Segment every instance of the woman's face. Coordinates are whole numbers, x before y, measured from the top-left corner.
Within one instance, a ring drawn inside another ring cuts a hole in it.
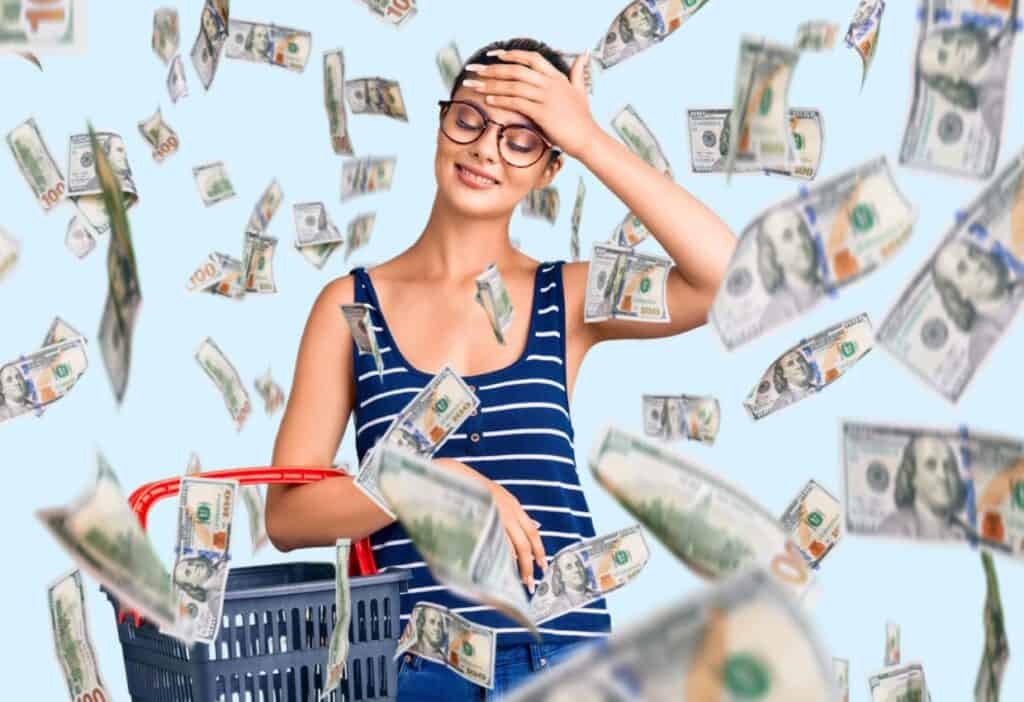
[[[1004,283],[1001,273],[1001,263],[979,248],[962,241],[954,241],[943,248],[936,258],[935,264],[936,272],[943,278],[955,286],[966,299],[976,302],[995,299],[1004,293]]]
[[[915,444],[915,471],[914,480],[916,499],[924,505],[937,512],[947,511],[952,507],[954,497],[950,490],[951,479],[950,472],[956,470],[955,459],[944,442],[936,438],[924,437]]]
[[[508,165],[499,154],[497,137],[498,125],[489,124],[485,132],[471,144],[460,144],[451,140],[438,127],[435,172],[439,194],[452,208],[468,217],[481,218],[508,216],[531,189],[545,187],[560,169],[560,158],[549,165],[550,150],[546,150],[537,162],[530,166],[522,168]],[[524,124],[537,128],[531,120],[519,112],[486,105],[483,94],[461,85],[453,99],[471,102],[490,118],[505,124]],[[466,182],[462,173],[462,165],[488,178],[493,182]]]
[[[816,264],[813,242],[809,239],[800,216],[792,211],[780,210],[767,217],[764,224],[766,233],[773,246],[777,264],[786,272],[807,279],[813,275]]]
[[[15,366],[10,365],[0,369],[0,392],[5,402],[12,404],[23,402],[26,398],[26,389],[20,373]]]

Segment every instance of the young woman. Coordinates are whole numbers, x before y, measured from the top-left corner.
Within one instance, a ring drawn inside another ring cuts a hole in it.
[[[583,85],[584,54],[569,68],[549,46],[529,39],[492,43],[473,55],[455,81],[450,101],[441,101],[435,165],[437,191],[429,218],[415,243],[403,253],[368,272],[360,268],[326,286],[313,305],[300,346],[292,389],[275,444],[273,464],[330,466],[353,410],[359,460],[383,433],[390,422],[445,362],[450,362],[478,396],[482,405],[435,454],[435,464],[481,481],[492,493],[529,593],[558,549],[596,534],[576,474],[569,403],[578,370],[587,351],[602,340],[672,336],[702,325],[736,243],[733,234],[718,216],[599,127],[591,115]],[[543,624],[541,645],[515,622],[489,608],[457,598],[436,582],[402,529],[357,488],[349,476],[307,485],[270,488],[265,521],[270,538],[279,550],[331,545],[340,537],[359,539],[370,534],[377,565],[410,568],[413,574],[400,610],[404,627],[417,600],[436,602],[498,631],[495,689],[489,691],[468,682],[438,664],[408,654],[400,661],[399,700],[497,700],[531,672],[545,669],[611,630],[603,599]],[[588,263],[539,263],[510,245],[509,222],[515,208],[531,189],[548,186],[562,167],[565,154],[580,161],[640,218],[676,264],[667,281],[669,324],[614,320],[585,324],[583,310]],[[515,311],[503,346],[498,343],[483,309],[474,302],[475,278],[493,261],[508,289]],[[358,356],[338,305],[355,301],[368,303],[386,366],[380,378],[369,355]]]

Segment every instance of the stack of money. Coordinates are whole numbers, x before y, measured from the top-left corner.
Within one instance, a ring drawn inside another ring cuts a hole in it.
[[[201,198],[206,208],[222,202],[235,196],[235,192],[226,171],[225,164],[221,161],[199,164],[192,169]]]
[[[50,152],[34,119],[30,118],[10,131],[6,139],[19,169],[44,211],[48,212],[61,202],[67,194],[67,185],[63,174]]]
[[[857,51],[862,60],[862,88],[865,81],[878,44],[881,20],[885,7],[885,0],[860,0],[850,24],[844,41],[848,47]]]
[[[167,90],[172,102],[176,104],[182,97],[188,96],[188,88],[183,61],[180,55],[176,55],[170,65],[166,81]]]
[[[548,186],[543,188],[530,190],[521,202],[521,213],[526,216],[545,219],[553,225],[558,215],[560,201],[558,191],[555,186]]]
[[[401,27],[415,16],[417,12],[417,0],[357,0],[373,13],[377,18],[397,28]]]
[[[571,219],[570,257],[572,261],[578,261],[580,257],[580,248],[579,231],[581,220],[582,208],[585,195],[585,184],[581,175],[579,178]]]
[[[33,411],[40,417],[47,407],[61,399],[68,394],[88,368],[88,359],[85,349],[86,339],[76,330],[59,317],[55,317],[44,338],[41,347],[28,355],[0,366],[0,423]]]
[[[512,321],[514,310],[509,293],[496,266],[492,263],[475,279],[477,290],[475,297],[476,302],[484,309],[496,338],[500,344],[505,344],[505,334]]]
[[[341,198],[343,202],[357,195],[390,190],[397,160],[393,155],[383,157],[368,157],[348,159],[343,163],[342,172]]]
[[[229,15],[229,0],[205,0],[200,19],[199,31],[190,54],[193,65],[206,91],[210,89],[218,68],[222,50],[228,37]]]
[[[201,342],[194,355],[197,361],[222,394],[226,407],[236,426],[236,430],[241,430],[250,412],[251,405],[248,393],[237,371],[233,365],[211,338],[207,337]]]
[[[643,0],[639,2],[631,2],[618,14],[593,50],[593,56],[603,69],[607,69],[636,54],[664,40],[694,14],[708,4],[709,0]]]
[[[1002,680],[1009,660],[1009,648],[997,576],[993,560],[989,553],[982,552],[981,557],[986,579],[986,596],[983,614],[984,618],[985,640],[982,657],[974,692],[976,702],[998,702]]]
[[[884,665],[888,667],[898,665],[901,659],[900,638],[900,628],[898,623],[891,621],[886,621],[886,641],[884,661]]]
[[[351,546],[351,540],[347,538],[339,538],[335,545],[335,569],[336,589],[333,628],[329,646],[325,680],[320,698],[320,702],[329,697],[331,692],[339,686],[346,673],[349,644],[349,629],[351,621],[351,602],[349,580],[349,557]]]
[[[376,212],[366,212],[356,216],[347,224],[347,238],[345,242],[345,253],[344,260],[348,261],[351,253],[366,246],[369,242],[375,222]]]
[[[889,702],[893,700],[904,700],[916,702],[925,702],[931,699],[922,665],[916,661],[884,668],[868,677],[868,686],[872,702]]]
[[[159,163],[169,156],[177,152],[180,144],[178,136],[170,126],[163,120],[161,111],[158,107],[157,113],[138,123],[139,130],[143,137],[153,148],[152,156],[155,161]]]
[[[465,679],[482,687],[493,689],[494,683],[497,632],[493,629],[473,622],[442,606],[431,602],[420,601],[415,606],[403,631],[395,654],[396,658],[407,652],[412,653],[445,666]]]
[[[373,356],[379,379],[383,377],[383,361],[370,313],[371,306],[365,303],[341,304],[341,310],[359,354],[369,354]]]
[[[152,40],[152,49],[166,65],[177,52],[180,39],[178,10],[173,7],[161,7],[154,10]]]
[[[721,417],[719,401],[713,396],[669,395],[657,395],[643,394],[642,402],[644,434],[668,441],[686,439],[712,446],[719,431]]]
[[[589,266],[585,302],[585,322],[590,323],[614,318],[629,319],[634,321],[667,323],[670,319],[666,296],[667,278],[673,263],[670,259],[634,252],[627,248],[598,243],[594,245],[592,259]]]
[[[323,59],[324,102],[327,114],[332,147],[335,154],[342,155],[350,155],[354,152],[347,128],[347,118],[343,99],[344,87],[344,54],[340,48],[330,51],[324,51]]]
[[[265,410],[268,415],[271,415],[284,404],[284,394],[279,384],[273,381],[269,367],[264,375],[257,377],[254,382],[255,389],[265,403]]]
[[[809,50],[816,51],[831,50],[834,46],[839,27],[835,24],[826,20],[810,20],[798,26],[794,47],[800,51]]]
[[[441,48],[437,53],[435,59],[442,80],[446,90],[450,93],[454,85],[455,80],[462,69],[463,63],[457,45],[453,39],[448,44]]]
[[[816,569],[837,544],[841,536],[842,509],[838,500],[827,490],[815,481],[811,479],[800,491],[782,514],[780,522],[788,537],[797,547],[809,566]]]
[[[224,55],[229,58],[278,66],[296,72],[303,72],[308,62],[312,46],[312,35],[308,32],[270,24],[250,22],[231,18],[228,24],[228,37]]]
[[[950,402],[957,403],[985,359],[1016,317],[1024,295],[1024,153],[1022,149],[965,210],[903,292],[881,325],[878,335],[880,345]]]
[[[398,120],[407,122],[408,118],[405,105],[398,82],[380,77],[369,77],[349,80],[344,82],[345,97],[351,110],[355,114],[371,114],[388,116]]]
[[[20,251],[20,242],[6,231],[3,227],[0,227],[0,281],[14,267],[18,259]]]
[[[709,313],[709,320],[729,351],[808,311],[831,293],[868,274],[895,253],[910,234],[917,214],[899,191],[884,155],[844,172],[766,210],[745,228]]]
[[[97,173],[98,156],[93,146],[90,133],[71,135],[68,156],[69,163],[68,196],[85,222],[93,231],[102,236],[110,232],[111,220]],[[127,156],[126,147],[120,135],[110,132],[97,132],[97,148],[103,151],[104,159],[110,163],[112,178],[111,185],[118,189],[126,210],[130,209],[139,199]]]
[[[667,160],[661,147],[654,134],[640,117],[632,105],[626,103],[613,117],[611,123],[614,130],[627,146],[632,151],[654,168],[670,178],[674,178],[671,167]]]
[[[73,570],[60,578],[47,589],[51,625],[57,657],[67,684],[70,698],[76,702],[91,700],[101,701],[113,699],[100,674],[96,655],[89,631],[82,576],[80,570]]]

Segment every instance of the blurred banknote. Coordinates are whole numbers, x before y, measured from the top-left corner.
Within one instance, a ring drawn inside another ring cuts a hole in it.
[[[30,118],[8,133],[7,142],[20,171],[43,209],[48,212],[62,201],[67,194],[67,183],[59,167],[50,152],[34,119]]]
[[[839,695],[839,702],[849,702],[849,659],[833,658],[833,669],[835,676],[835,680]]]
[[[331,243],[343,243],[343,238],[340,232],[331,220],[322,202],[307,202],[293,204],[293,215],[296,231],[296,247],[303,247]]]
[[[192,63],[205,89],[209,90],[218,68],[222,50],[228,37],[229,11],[229,0],[205,0],[201,14],[199,30],[191,52]]]
[[[268,536],[265,529],[265,500],[259,485],[241,485],[239,492],[242,502],[246,507],[253,554],[268,543]]]
[[[881,21],[885,7],[885,0],[860,0],[850,24],[844,41],[848,47],[857,51],[862,60],[862,87],[866,79],[867,75],[877,48],[879,38]]]
[[[371,307],[365,303],[341,304],[341,310],[359,354],[371,354],[380,378],[383,373],[383,361],[370,313]]]
[[[579,233],[583,204],[585,196],[585,186],[582,176],[580,176],[578,182],[571,218],[570,255],[572,261],[578,261],[580,257],[580,246]]]
[[[208,207],[231,198],[235,196],[235,192],[226,171],[225,163],[219,161],[194,166],[192,170],[203,204]]]
[[[270,221],[275,214],[283,199],[283,192],[278,180],[274,178],[268,185],[254,206],[246,227],[246,231],[261,235],[265,234]]]
[[[686,439],[710,445],[714,443],[719,430],[721,418],[719,401],[714,396],[670,395],[656,395],[644,394],[642,400],[644,433],[648,436],[657,437],[667,441]]]
[[[332,147],[335,154],[344,155],[353,155],[353,149],[347,129],[347,116],[345,112],[344,96],[344,54],[340,48],[335,50],[323,52],[323,61],[324,101],[327,114]]]
[[[182,97],[188,96],[188,90],[187,81],[184,69],[184,65],[180,55],[176,55],[170,65],[166,81],[168,93],[173,103],[177,103]]]
[[[637,577],[649,559],[650,554],[640,525],[634,525],[610,533],[589,538],[564,547],[555,554],[530,600],[531,618],[538,624],[584,606],[627,584]]]
[[[813,180],[819,168],[824,148],[824,126],[821,112],[813,108],[789,108],[789,126],[793,141],[791,157],[782,168],[769,168],[753,159],[736,162],[733,172],[738,174],[753,173],[789,176],[805,180]],[[727,108],[687,110],[690,141],[691,167],[693,173],[724,173],[729,146],[731,110]]]
[[[339,538],[335,545],[335,577],[336,583],[334,621],[329,645],[326,672],[326,678],[320,698],[321,702],[340,684],[346,673],[349,644],[349,629],[351,621],[351,604],[349,578],[349,557],[351,546],[351,540],[347,538]]]
[[[346,159],[342,167],[341,199],[343,202],[357,195],[390,190],[397,161],[396,157],[364,157],[362,158]]]
[[[706,702],[752,700],[760,702],[838,702],[830,656],[806,615],[785,590],[763,571],[753,569],[666,607],[614,634],[599,645],[590,646],[545,673],[536,676],[509,696],[509,702],[634,702]]]
[[[798,548],[788,537],[779,521],[751,497],[718,476],[672,450],[669,445],[609,426],[598,437],[589,456],[590,467],[598,481],[637,519],[649,529],[686,566],[703,578],[718,579],[753,565],[768,569],[796,595],[801,595],[810,583],[811,574]]]
[[[818,568],[821,562],[836,545],[841,536],[842,509],[840,503],[830,492],[814,480],[810,480],[795,497],[783,513],[780,519],[783,529],[798,548],[809,565],[814,568]]]
[[[357,4],[362,4],[378,18],[397,28],[401,27],[415,16],[417,12],[417,0],[356,0]]]
[[[614,19],[608,29],[593,50],[593,56],[603,69],[607,69],[632,56],[660,42],[677,29],[694,14],[708,4],[709,0],[636,0],[629,3]]]
[[[0,54],[17,51],[37,54],[52,53],[84,53],[86,46],[86,19],[87,5],[86,0],[1,0],[0,5]]]
[[[210,337],[203,340],[195,353],[195,357],[197,361],[222,394],[226,406],[236,426],[236,430],[241,430],[250,412],[251,406],[248,393],[236,369]]]
[[[152,156],[157,163],[161,162],[169,156],[177,152],[180,144],[178,136],[171,127],[165,123],[159,108],[155,114],[138,123],[139,130],[144,139],[150,144],[153,149]]]
[[[931,699],[922,665],[916,661],[888,667],[868,676],[868,686],[871,697],[871,702],[927,702]]]
[[[893,255],[908,237],[916,219],[916,209],[902,197],[884,156],[844,172],[766,210],[745,228],[708,316],[729,351],[805,313],[831,293],[868,274]]]
[[[882,324],[878,334],[879,344],[950,402],[957,403],[991,351],[1016,317],[1024,296],[1024,153],[1022,149],[958,217],[958,221],[947,233],[937,248],[905,289]]]
[[[243,21],[231,18],[228,25],[228,37],[225,48],[225,57],[234,59],[279,66],[295,72],[303,72],[308,62],[312,46],[312,35],[308,32],[270,24]]]
[[[815,51],[830,50],[834,47],[836,36],[839,30],[838,25],[826,20],[810,20],[798,26],[794,47],[800,51],[811,50]]]
[[[110,231],[111,225],[109,209],[106,205],[97,169],[99,158],[94,151],[90,133],[75,134],[70,137],[68,157],[69,165],[67,197],[72,200],[78,211],[99,234],[104,235]],[[115,179],[110,183],[119,190],[125,209],[130,209],[139,199],[131,168],[128,162],[126,147],[120,135],[109,132],[96,132],[95,139],[111,168],[111,173]]]
[[[205,292],[237,299],[244,296],[245,290],[242,280],[243,275],[242,264],[240,260],[220,252],[212,252],[193,273],[190,277],[187,289],[191,292]]]
[[[803,340],[780,356],[766,371],[757,385],[742,403],[753,419],[760,419],[819,392],[846,373],[873,349],[872,327],[867,314],[862,314],[843,322],[833,325],[811,337]]]
[[[344,82],[345,97],[349,107],[354,114],[372,114],[383,115],[407,122],[408,118],[405,105],[398,82],[380,77],[370,77],[348,80]]]
[[[914,69],[914,88],[899,160],[903,165],[987,180],[996,169],[1003,138],[1015,34],[1019,29],[1019,0],[932,0],[922,12]]]
[[[608,243],[613,246],[632,249],[649,236],[650,232],[634,213],[628,212],[620,224],[617,225],[609,238]]]
[[[284,394],[280,385],[275,381],[271,375],[269,367],[266,372],[254,380],[254,387],[265,403],[265,410],[268,415],[271,415],[284,404]]]
[[[886,621],[886,644],[884,662],[886,667],[900,664],[901,655],[900,638],[900,628],[898,623],[891,621]]]
[[[435,59],[441,78],[446,90],[450,93],[456,78],[461,70],[463,63],[457,46],[454,40],[452,40],[437,52]]]
[[[153,20],[152,45],[153,50],[166,65],[177,52],[180,40],[179,25],[179,17],[177,9],[173,7],[159,7],[154,12]]]
[[[560,201],[558,191],[555,186],[548,186],[543,188],[535,188],[530,190],[521,202],[520,212],[526,216],[545,219],[553,225],[558,215]]]
[[[3,227],[0,227],[0,282],[8,272],[13,269],[18,259],[20,251],[20,242],[6,231]]]
[[[322,269],[330,257],[339,246],[341,242],[333,242],[331,243],[317,244],[306,247],[295,247],[298,252],[317,269]]]
[[[670,320],[666,296],[666,290],[668,275],[673,264],[671,260],[651,255],[636,253],[629,249],[605,244],[595,244],[589,266],[585,302],[585,322],[589,323],[615,318],[646,322],[666,322]]]
[[[348,260],[352,252],[362,248],[368,244],[371,236],[376,217],[376,212],[370,212],[357,215],[347,224],[344,260]]]
[[[251,232],[244,233],[242,265],[244,272],[244,286],[246,292],[265,293],[277,293],[273,270],[273,259],[278,239]]]
[[[627,146],[636,154],[655,169],[673,179],[672,170],[657,139],[653,133],[630,104],[626,104],[613,117],[611,123],[614,130]]]
[[[999,702],[1002,681],[1009,659],[1009,647],[997,575],[992,557],[988,552],[982,552],[981,558],[986,580],[986,598],[983,612],[985,635],[983,653],[974,691],[975,702]]]
[[[100,674],[97,659],[89,630],[82,576],[80,570],[73,570],[63,576],[49,587],[47,591],[51,626],[58,660],[61,666],[72,702],[104,702],[113,700]]]
[[[59,400],[68,394],[89,367],[85,346],[86,342],[84,338],[78,336],[48,344],[25,356],[0,366],[0,424],[31,411],[41,414],[45,407]]]
[[[505,333],[512,321],[514,310],[509,293],[496,266],[492,262],[475,280],[477,288],[475,300],[485,311],[495,336],[500,344],[505,344]]]
[[[493,689],[497,632],[491,628],[472,622],[440,605],[426,601],[420,601],[415,605],[399,641],[395,656],[396,658],[407,651],[445,666],[462,677],[482,687]]]

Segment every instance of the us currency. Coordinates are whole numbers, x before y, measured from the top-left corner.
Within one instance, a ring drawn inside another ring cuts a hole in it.
[[[657,139],[654,134],[641,118],[632,105],[626,103],[613,117],[611,123],[614,130],[627,146],[632,151],[654,168],[670,178],[674,178],[671,168]]]
[[[593,85],[591,65],[592,63],[592,55],[588,53],[585,59],[583,74],[584,89],[587,94],[593,94]],[[577,58],[584,54],[580,52],[557,50],[557,52],[569,68],[571,69]]]
[[[428,460],[445,442],[448,438],[480,404],[478,398],[465,382],[446,364],[417,395],[408,403],[391,423],[373,448],[364,455],[355,485],[394,519],[395,515],[381,487],[381,469],[380,451],[385,447],[393,447],[409,451]]]
[[[694,14],[708,4],[709,0],[639,0],[630,3],[618,14],[593,50],[593,56],[603,69],[607,69],[662,41],[676,30]]]
[[[351,611],[349,573],[349,559],[351,540],[347,538],[339,538],[335,545],[335,573],[336,585],[334,622],[329,646],[325,680],[322,693],[319,698],[320,702],[329,697],[331,692],[337,688],[346,674],[349,645],[348,635],[351,619]]]
[[[388,116],[403,121],[408,121],[406,108],[398,82],[380,77],[370,77],[348,80],[344,81],[345,98],[353,114],[375,114]]]
[[[244,235],[242,266],[244,270],[244,286],[246,292],[264,293],[268,294],[277,292],[273,271],[273,259],[278,239],[273,237],[265,236],[247,231]]]
[[[413,18],[417,12],[417,0],[355,0],[360,4],[364,5],[378,18],[397,28],[401,28],[405,23]]]
[[[228,38],[225,49],[225,57],[234,59],[279,66],[295,72],[303,72],[309,59],[312,46],[312,37],[309,32],[275,25],[230,19],[228,25]]]
[[[89,630],[81,571],[73,570],[60,578],[47,589],[51,626],[58,660],[61,666],[72,702],[97,702],[113,699],[100,674],[98,663]]]
[[[168,93],[173,103],[176,103],[183,97],[189,96],[186,76],[184,70],[184,65],[180,55],[176,55],[170,65],[166,82]]]
[[[890,621],[886,621],[886,643],[884,663],[886,667],[891,666],[899,665],[901,656],[900,653],[900,627],[896,622]]]
[[[242,485],[239,491],[249,519],[249,530],[253,553],[257,552],[261,548],[268,542],[268,536],[265,527],[265,500],[259,485]]]
[[[663,607],[651,615],[611,635],[602,645],[589,647],[549,671],[533,677],[510,696],[508,702],[565,702],[570,700],[612,702],[693,702],[753,700],[760,702],[836,702],[839,698],[834,682],[830,656],[803,609],[765,572],[754,568],[678,602]]]
[[[485,626],[475,623],[440,605],[421,600],[415,606],[403,631],[397,647],[395,659],[407,651],[445,666],[462,677],[482,687],[493,689],[494,683],[496,648],[496,631]]]
[[[610,245],[622,248],[628,248],[632,249],[649,236],[650,232],[634,213],[628,212],[623,220],[613,231],[608,241]]]
[[[492,495],[483,482],[433,464],[428,456],[384,440],[379,447],[379,488],[384,501],[392,506],[397,517],[436,579],[458,595],[491,606],[517,621],[539,638],[509,542]]]
[[[18,259],[20,252],[20,242],[6,231],[3,227],[0,227],[0,282],[9,271],[13,269]]]
[[[268,225],[283,200],[283,191],[278,181],[275,177],[267,187],[254,207],[246,227],[246,231],[261,235],[265,234]]]
[[[101,236],[110,232],[111,224],[97,172],[99,158],[94,150],[90,133],[71,135],[69,147],[68,197],[74,204],[77,210]],[[131,208],[139,199],[127,156],[126,146],[119,135],[109,132],[96,132],[97,148],[102,150],[111,167],[112,183],[119,190],[126,209]]]
[[[344,54],[341,48],[330,51],[324,51],[323,57],[324,102],[327,114],[332,147],[335,154],[342,155],[353,155],[353,148],[347,128],[347,117],[343,98],[345,81],[344,76]]]
[[[65,245],[78,259],[83,259],[96,247],[96,236],[86,222],[82,216],[74,215],[69,221],[65,239]]]
[[[589,465],[596,478],[620,504],[651,531],[683,564],[702,577],[717,579],[753,565],[767,569],[795,594],[802,595],[811,580],[811,574],[797,547],[788,537],[779,521],[751,497],[713,473],[675,452],[665,443],[639,436],[609,425],[598,437],[589,456]]]
[[[792,75],[800,55],[798,50],[762,39],[745,35],[741,39],[737,70],[733,106],[730,116],[728,147],[725,159],[725,172],[728,179],[735,170],[742,168],[752,161],[767,169],[780,170],[792,159],[793,143],[788,125],[789,110],[788,96]]]
[[[40,416],[45,408],[63,398],[71,391],[88,367],[88,360],[85,348],[86,341],[81,335],[71,338],[46,344],[36,351],[0,366],[0,424],[34,410]]]
[[[171,127],[164,122],[159,107],[157,113],[138,123],[139,130],[144,139],[153,147],[152,155],[154,160],[159,163],[169,156],[177,152],[180,144],[178,136]]]
[[[588,273],[585,306],[585,322],[590,323],[615,318],[629,319],[634,321],[667,323],[670,319],[666,298],[667,277],[673,264],[671,260],[651,255],[636,253],[626,248],[599,243],[594,245]]]
[[[185,474],[188,476],[193,476],[201,473],[201,463],[197,453],[193,451],[191,451]]]
[[[173,7],[161,7],[154,10],[152,40],[152,48],[157,55],[166,65],[177,52],[180,39],[178,10]]]
[[[351,253],[366,246],[369,241],[375,221],[376,216],[376,212],[369,212],[360,214],[353,218],[347,225],[347,238],[345,242],[345,254],[344,258],[347,262]]]
[[[1024,153],[1022,149],[981,192],[947,233],[937,248],[908,284],[884,320],[878,334],[879,344],[951,403],[958,401],[991,351],[1016,317],[1024,296]]]
[[[857,51],[861,58],[863,67],[862,76],[862,88],[865,81],[876,51],[879,39],[881,21],[885,7],[885,0],[860,0],[850,24],[844,41],[848,47]]]
[[[49,211],[63,200],[67,193],[67,184],[63,175],[51,154],[34,119],[30,118],[9,132],[6,139],[20,171],[45,212]]]
[[[560,549],[553,557],[530,601],[531,619],[538,624],[584,606],[626,585],[637,577],[648,561],[650,554],[640,526],[634,525],[626,528],[580,541]]]
[[[540,189],[535,188],[530,190],[521,202],[521,213],[526,216],[545,219],[553,225],[558,215],[560,201],[557,188],[553,186],[548,186]]]
[[[229,0],[204,0],[204,6],[201,13],[199,31],[190,54],[195,69],[205,90],[209,90],[215,77],[224,45],[228,37],[229,13]]]
[[[1024,475],[1024,443],[1017,439],[967,430],[951,430],[847,421],[843,424],[841,440],[847,532],[879,537],[930,542],[957,542],[972,543],[981,535],[983,544],[997,551],[1012,554],[1014,545],[1024,541],[1024,520],[1006,520],[999,509],[1013,510],[1012,488]],[[921,481],[917,465],[936,466],[928,482]]]
[[[454,85],[455,80],[461,71],[463,64],[458,48],[454,40],[450,40],[448,44],[441,48],[437,53],[435,57],[435,61],[445,87],[450,93]]]
[[[215,161],[194,166],[192,170],[203,204],[208,207],[231,198],[235,196],[235,192],[227,174],[223,161]]]
[[[342,170],[341,198],[343,202],[356,195],[390,190],[397,161],[392,155],[383,157],[368,157],[348,159],[343,163]]]
[[[500,344],[505,344],[505,332],[511,324],[514,310],[509,293],[496,266],[492,263],[475,279],[477,290],[475,297],[476,302],[484,309],[496,338]]]
[[[868,686],[872,702],[926,702],[931,699],[923,669],[920,663],[916,662],[907,663],[884,668],[868,677]]]
[[[343,238],[340,232],[331,220],[322,201],[293,204],[293,215],[296,231],[296,238],[295,245],[299,248],[330,243],[342,244]]]
[[[582,176],[580,176],[578,182],[571,219],[570,255],[572,261],[578,261],[580,256],[580,250],[579,231],[581,220],[582,208],[585,196],[585,186]]]
[[[171,578],[128,503],[114,472],[102,454],[97,454],[98,470],[93,486],[67,506],[36,510],[36,517],[82,570],[116,596],[122,609],[133,608],[142,616],[162,627],[172,626],[175,618],[171,584]]]
[[[190,292],[204,292],[236,299],[243,297],[246,289],[242,283],[243,271],[241,261],[221,252],[212,252],[191,275],[187,287]]]
[[[30,0],[4,0],[0,6],[0,53],[13,52],[25,52],[67,54],[83,54],[86,47],[86,0],[61,0],[43,3]]]
[[[827,490],[814,480],[810,480],[795,497],[783,513],[780,519],[783,529],[811,567],[817,569],[823,560],[837,544],[841,536],[842,509],[838,500]]]
[[[862,314],[831,326],[809,338],[804,339],[781,355],[765,372],[756,387],[752,389],[743,403],[751,418],[758,420],[824,390],[829,385],[845,374],[873,349],[873,330],[867,314]]]
[[[719,431],[721,417],[719,401],[714,396],[671,395],[656,395],[644,394],[642,398],[643,422],[645,435],[657,437],[667,441],[686,439],[712,446]]]
[[[176,614],[173,627],[164,628],[163,632],[174,636],[190,644],[197,642],[214,643],[220,627],[229,568],[231,531],[239,482],[185,476],[180,482],[180,491],[175,559],[172,575]]]
[[[789,127],[793,142],[793,149],[783,168],[769,168],[753,159],[736,162],[734,174],[758,173],[769,175],[782,175],[812,181],[817,174],[823,154],[825,138],[822,113],[814,108],[789,108]],[[730,108],[712,108],[708,109],[692,109],[687,111],[690,140],[691,170],[695,173],[724,173],[729,146]]]
[[[835,39],[839,29],[838,25],[826,20],[810,20],[798,26],[796,37],[794,44],[795,48],[802,51],[806,50],[821,51],[834,49]]]
[[[983,614],[984,618],[985,638],[983,653],[974,691],[975,702],[999,702],[1002,680],[1009,660],[1009,649],[997,575],[991,554],[982,551],[981,558],[986,580],[986,596]]]
[[[916,209],[903,197],[883,156],[854,167],[766,210],[745,228],[709,313],[709,319],[729,351],[810,310],[829,294],[872,272],[897,251],[909,235],[916,219]]]
[[[227,408],[236,425],[237,430],[241,430],[249,414],[251,406],[247,390],[242,382],[236,369],[210,337],[206,337],[202,342],[195,353],[196,360],[221,392]]]
[[[262,376],[258,376],[254,381],[254,386],[257,392],[265,403],[265,410],[268,415],[275,413],[284,403],[284,394],[281,387],[272,377],[269,367]]]
[[[849,702],[849,659],[833,658],[833,669],[835,676],[835,682],[839,692],[839,702]]]
[[[372,354],[379,378],[383,378],[383,361],[370,313],[370,306],[365,303],[341,304],[341,310],[359,354]]]
[[[331,243],[318,244],[305,247],[295,246],[296,250],[308,261],[318,269],[322,269],[329,258],[340,245],[341,242],[333,242]]]

